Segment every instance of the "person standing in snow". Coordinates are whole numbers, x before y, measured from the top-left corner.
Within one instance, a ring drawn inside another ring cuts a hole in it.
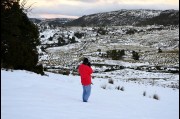
[[[78,67],[78,71],[80,75],[81,79],[81,81],[83,88],[83,92],[82,99],[83,97],[83,102],[87,102],[91,92],[91,83],[92,85],[91,79],[91,75],[93,72],[92,67],[91,69],[91,65],[88,59],[89,58],[84,58],[83,63]]]

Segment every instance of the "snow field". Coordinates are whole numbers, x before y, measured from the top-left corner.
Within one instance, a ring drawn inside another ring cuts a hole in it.
[[[161,87],[138,84],[127,82],[123,82],[119,80],[115,80],[113,84],[108,83],[108,79],[96,78],[93,79],[92,92],[88,102],[86,103],[82,102],[82,88],[79,76],[68,76],[50,73],[46,72],[47,76],[42,76],[31,72],[18,70],[10,71],[1,70],[1,80],[2,84],[1,93],[2,98],[1,99],[2,119],[68,119],[131,119],[179,119],[179,89],[174,90],[170,88],[165,88]],[[124,86],[124,91],[114,89],[117,86]],[[156,100],[151,97],[155,94],[159,95],[159,100]],[[104,84],[112,88],[103,89],[100,87]],[[142,96],[144,91],[146,91],[146,96]]]

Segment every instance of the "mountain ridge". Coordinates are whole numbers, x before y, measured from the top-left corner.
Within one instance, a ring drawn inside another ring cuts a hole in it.
[[[98,26],[115,26],[138,25],[142,26],[145,25],[155,25],[153,24],[162,25],[166,25],[164,26],[171,25],[179,25],[179,10],[170,9],[166,10],[162,10],[144,9],[135,9],[129,10],[125,9],[121,9],[121,10],[106,12],[98,13],[87,15],[85,15],[81,17],[76,19],[66,18],[60,18],[44,19],[30,18],[30,20],[37,24],[48,24],[54,26]]]
[[[85,15],[79,18],[67,23],[66,25],[71,26],[114,26],[131,25],[136,25],[142,23],[140,22],[145,22],[146,20],[150,20],[157,17],[163,13],[164,17],[167,14],[175,14],[176,16],[175,20],[172,21],[176,21],[175,24],[175,25],[179,24],[176,22],[179,21],[179,10],[171,10],[173,9],[167,10],[159,10],[143,9],[129,10],[123,9],[121,10],[108,12],[100,13],[95,14]],[[168,16],[167,18],[167,24],[173,24],[174,26],[174,23],[171,23],[172,18],[169,18],[171,20],[168,20]],[[156,24],[156,21],[152,22],[155,24]],[[159,21],[158,24],[160,24]],[[147,25],[149,24],[144,24]]]

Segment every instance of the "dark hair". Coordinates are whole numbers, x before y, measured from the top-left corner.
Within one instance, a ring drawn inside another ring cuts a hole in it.
[[[89,58],[84,58],[83,63],[84,64],[89,66],[90,68],[91,64],[88,59]]]
[[[83,63],[84,64],[86,64],[86,66],[89,62],[88,58],[84,58]]]
[[[89,61],[87,65],[90,67],[91,65],[91,63]]]

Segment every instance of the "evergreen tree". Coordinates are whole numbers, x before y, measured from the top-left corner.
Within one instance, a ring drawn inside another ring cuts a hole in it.
[[[162,53],[162,51],[159,47],[158,49],[158,53]]]
[[[21,8],[19,4],[19,0],[1,0],[1,50],[1,55],[2,53],[1,61],[1,67],[8,68],[10,67],[16,69],[23,69],[31,71],[38,73],[44,74],[43,71],[42,65],[38,66],[37,67],[38,59],[38,54],[36,46],[39,45],[39,34],[37,26],[36,26],[28,19],[27,14],[23,12],[23,8]]]
[[[106,51],[107,57],[107,58],[111,57],[110,54],[111,52],[110,51]]]
[[[118,60],[117,53],[117,51],[116,50],[112,50],[112,60]]]
[[[133,51],[132,54],[132,58],[135,60],[139,60],[139,54],[137,52]]]
[[[71,44],[72,43],[76,43],[75,37],[74,36],[71,38],[69,38]]]

